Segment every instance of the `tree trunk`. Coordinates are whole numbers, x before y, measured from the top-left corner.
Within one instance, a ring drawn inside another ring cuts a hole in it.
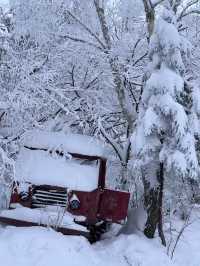
[[[159,186],[151,188],[150,189],[150,184],[149,182],[145,182],[144,187],[144,206],[147,212],[147,220],[145,225],[144,232],[145,236],[149,238],[153,238],[155,234],[156,229],[158,224],[159,218],[159,211],[158,200],[159,190]]]
[[[164,167],[163,163],[160,163],[160,169],[159,184],[160,182],[159,197],[158,199],[159,203],[159,216],[158,227],[158,231],[160,239],[161,239],[162,245],[166,246],[166,242],[163,230],[163,215],[162,217],[163,197],[164,181]]]
[[[150,187],[150,183],[145,180],[144,181],[144,205],[146,209],[147,213],[147,220],[145,225],[144,234],[149,238],[153,238],[155,234],[156,229],[158,228],[159,237],[161,238],[161,241],[164,246],[166,246],[166,243],[163,231],[162,210],[163,196],[164,176],[164,168],[163,163],[160,163],[159,168],[157,172],[157,186],[153,187]]]
[[[108,26],[106,20],[104,7],[100,5],[100,1],[98,0],[94,0],[94,3],[98,17],[102,32],[104,40],[106,44],[107,52],[108,59],[110,66],[112,72],[115,89],[118,99],[119,105],[121,109],[124,118],[127,122],[130,132],[132,132],[133,126],[133,114],[129,110],[127,107],[126,97],[125,93],[125,89],[123,85],[123,80],[118,63],[118,59],[113,57],[110,53],[112,47],[112,43],[110,34]]]
[[[106,20],[105,12],[104,8],[102,4],[99,0],[94,0],[94,3],[99,21],[105,44],[106,44],[106,51],[108,60],[112,74],[113,78],[115,92],[117,95],[118,102],[120,107],[123,119],[126,121],[127,126],[127,130],[126,134],[128,146],[124,148],[125,158],[120,158],[121,164],[120,178],[117,183],[117,188],[122,189],[128,191],[129,187],[128,178],[128,162],[130,155],[130,136],[133,132],[134,128],[134,118],[133,113],[128,107],[126,96],[126,93],[123,81],[123,76],[119,65],[118,58],[113,56],[111,52],[112,48],[112,41],[108,26]]]
[[[150,38],[153,33],[155,20],[155,6],[154,8],[149,0],[143,0],[143,3],[145,12],[146,20],[148,35],[149,36],[147,38],[149,43],[150,39]]]
[[[156,173],[157,185],[153,187],[152,188],[150,183],[146,177],[143,178],[144,188],[144,206],[147,212],[147,220],[145,225],[144,234],[149,238],[153,238],[155,234],[156,229],[158,228],[159,237],[161,238],[162,244],[166,246],[166,243],[163,231],[162,210],[163,195],[164,175],[164,168],[163,163],[158,163],[159,167],[157,168],[159,168]],[[147,0],[143,0],[148,34],[147,40],[150,42],[150,38],[152,35],[154,30],[155,20],[155,7],[158,5],[153,5],[151,1]],[[143,81],[143,89],[146,82],[147,77],[144,74]]]
[[[117,182],[117,187],[115,188],[123,190],[128,191],[129,186],[128,181],[128,167],[127,163],[125,163],[121,162],[121,169],[119,177],[119,180]]]

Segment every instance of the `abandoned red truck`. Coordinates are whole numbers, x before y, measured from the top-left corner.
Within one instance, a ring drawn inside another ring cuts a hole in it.
[[[65,234],[78,235],[82,235],[86,237],[92,242],[99,240],[102,233],[105,232],[110,223],[122,223],[126,218],[130,194],[126,192],[109,189],[105,187],[106,167],[106,160],[103,145],[97,140],[91,137],[75,134],[54,133],[45,131],[34,130],[26,133],[22,139],[22,146],[16,162],[16,175],[10,199],[9,208],[0,212],[0,222],[17,226],[49,226]]]

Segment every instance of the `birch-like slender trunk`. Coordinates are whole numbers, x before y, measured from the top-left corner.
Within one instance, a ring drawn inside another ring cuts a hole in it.
[[[106,47],[106,51],[111,70],[113,78],[114,84],[114,88],[117,95],[118,100],[119,104],[124,120],[126,121],[128,130],[127,135],[127,140],[131,138],[130,137],[133,132],[134,119],[133,114],[128,108],[126,97],[125,90],[123,82],[123,78],[120,70],[119,67],[117,58],[113,58],[111,54],[112,44],[111,38],[106,20],[104,7],[101,5],[99,0],[94,0],[94,6],[95,4],[96,11],[101,28],[102,33]],[[130,156],[130,145],[126,151],[125,159],[120,159],[121,164],[121,168],[120,185],[119,183],[120,188],[125,189],[123,190],[128,190],[127,183],[128,185],[128,160]]]

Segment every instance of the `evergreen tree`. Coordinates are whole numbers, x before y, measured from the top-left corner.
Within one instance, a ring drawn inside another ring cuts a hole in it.
[[[183,39],[180,35],[177,29],[177,23],[175,14],[168,4],[163,9],[162,13],[156,21],[153,34],[150,41],[149,48],[149,57],[150,61],[148,66],[147,77],[142,96],[139,119],[136,133],[133,137],[132,146],[136,156],[136,167],[140,168],[144,184],[144,205],[147,212],[147,219],[144,230],[145,235],[151,239],[154,235],[157,225],[164,245],[164,238],[162,234],[162,200],[164,177],[167,177],[175,180],[189,176],[195,178],[197,174],[198,165],[195,148],[195,142],[191,116],[184,106],[185,87],[184,82],[185,69],[182,56],[183,54],[182,46]]]

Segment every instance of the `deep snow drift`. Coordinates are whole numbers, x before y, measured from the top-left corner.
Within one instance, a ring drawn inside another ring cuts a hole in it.
[[[22,228],[8,227],[0,229],[0,257],[1,265],[8,266],[84,266],[168,266],[200,266],[200,254],[199,250],[200,236],[200,220],[198,216],[198,211],[190,220],[191,224],[186,228],[182,237],[177,246],[174,258],[171,260],[167,255],[167,250],[161,246],[159,239],[151,240],[146,239],[139,231],[132,235],[121,235],[117,237],[109,237],[91,246],[86,239],[82,237],[69,236],[65,236],[50,229],[38,227],[34,228]],[[174,225],[178,231],[182,226],[181,222],[177,220]]]
[[[110,240],[103,241],[94,245],[90,245],[87,240],[82,237],[64,236],[51,230],[49,231],[44,228],[8,228],[2,230],[0,234],[0,261],[6,266],[56,266],[65,266],[125,266],[129,265],[138,266],[149,266],[162,265],[166,266],[173,265],[165,254],[162,248],[156,243],[144,240],[142,236],[135,235],[129,236],[123,236]]]

